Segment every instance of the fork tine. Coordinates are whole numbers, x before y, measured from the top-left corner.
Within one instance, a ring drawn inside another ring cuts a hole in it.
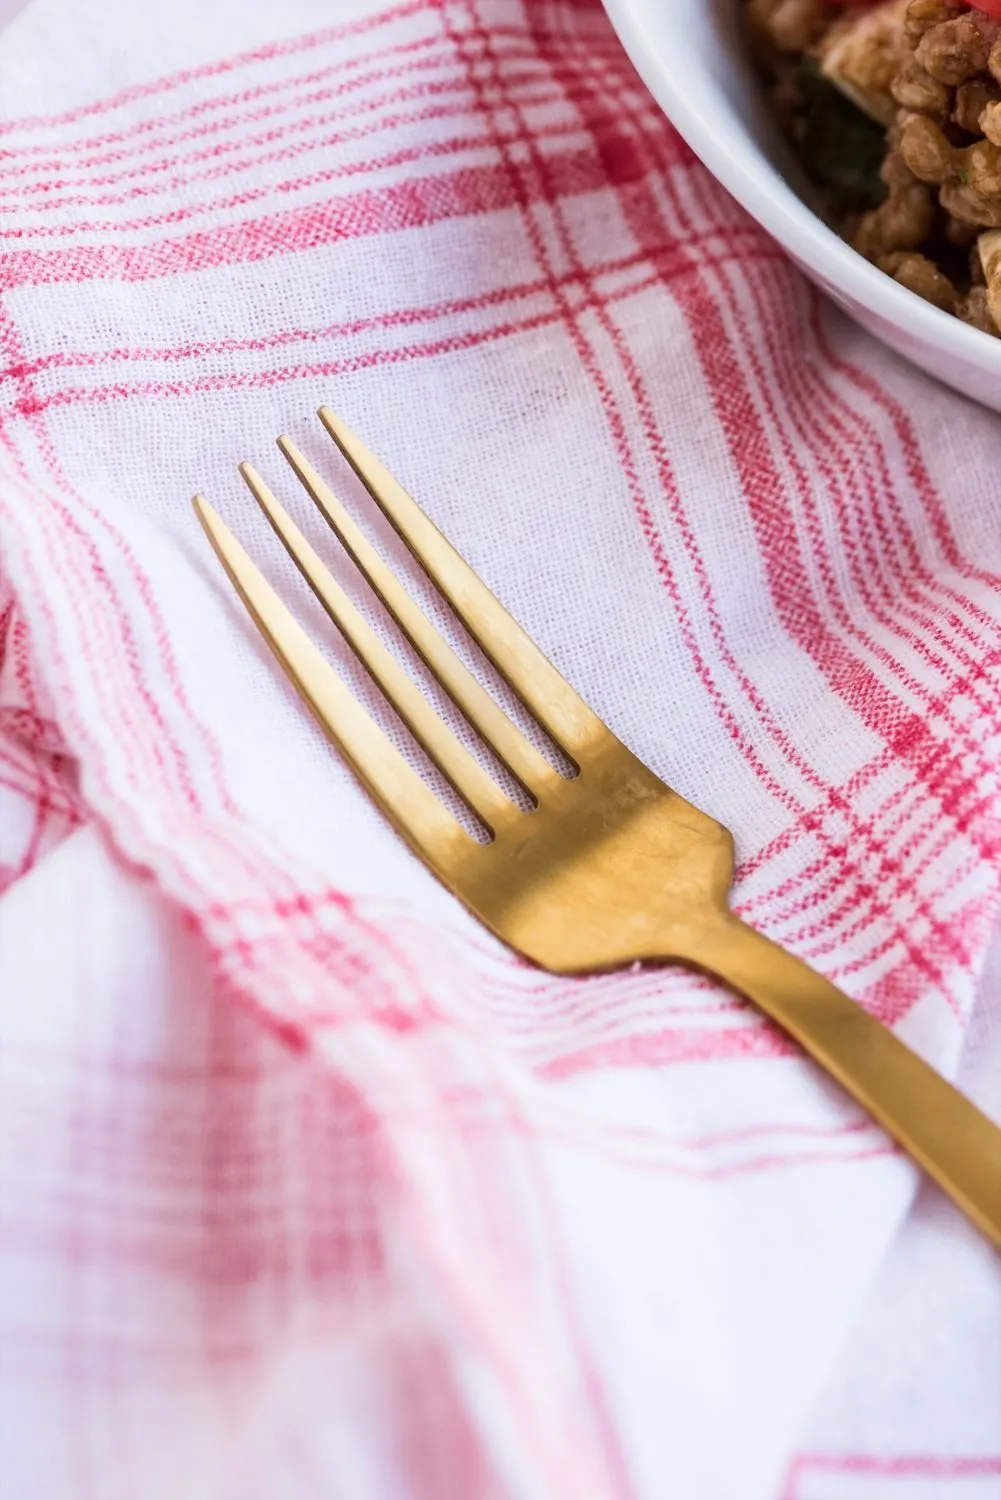
[[[241,599],[302,698],[371,796],[419,856],[441,877],[448,875],[460,860],[477,846],[380,730],[314,646],[205,497],[198,494],[193,504],[208,538]]]
[[[438,715],[340,587],[253,466],[245,462],[239,466],[241,474],[278,537],[338,629],[405,724],[466,803],[492,831],[518,811]]]
[[[281,451],[350,556],[421,657],[474,728],[531,794],[556,774],[548,762],[513,723],[456,654],[409,595],[349,515],[342,504],[289,437],[277,439]]]
[[[611,733],[555,668],[405,490],[337,415],[326,407],[319,408],[320,420],[350,466],[464,625],[534,717],[573,759],[589,745],[607,739]]]

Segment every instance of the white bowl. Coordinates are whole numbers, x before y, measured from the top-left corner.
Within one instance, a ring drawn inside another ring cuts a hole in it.
[[[892,281],[844,244],[795,192],[796,169],[770,120],[744,50],[739,27],[739,0],[604,0],[612,23],[647,87],[701,160],[748,212],[782,245],[807,275],[863,326],[925,371],[995,410],[1001,411],[1001,342],[949,316]]]

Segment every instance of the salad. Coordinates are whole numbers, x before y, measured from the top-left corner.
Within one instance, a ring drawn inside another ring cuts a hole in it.
[[[859,252],[902,285],[987,334],[1001,338],[1001,0],[774,0],[744,0],[751,43],[777,116],[815,185],[828,218]]]

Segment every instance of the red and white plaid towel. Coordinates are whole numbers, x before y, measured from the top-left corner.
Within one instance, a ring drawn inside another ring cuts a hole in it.
[[[736,830],[739,910],[859,999],[1000,1112],[1001,962],[987,962],[1001,894],[1001,441],[997,420],[903,367],[820,300],[698,166],[643,91],[594,0],[409,0],[379,12],[362,0],[36,0],[0,43],[0,515],[2,522],[0,1025],[0,1473],[8,1500],[961,1500],[1001,1495],[1001,1287],[998,1260],[857,1109],[755,1013],[716,987],[669,968],[566,981],[527,968],[477,926],[396,841],[304,714],[236,602],[193,520],[189,495],[205,490],[362,691],[367,692],[241,488],[234,464],[253,457],[319,539],[323,535],[271,447],[286,429],[357,499],[311,413],[327,400],[382,454],[605,718],[657,771]]]

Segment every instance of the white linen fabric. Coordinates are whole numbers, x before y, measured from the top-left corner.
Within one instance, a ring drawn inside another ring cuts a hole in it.
[[[342,577],[350,576],[271,445],[288,430],[385,541],[311,413],[328,401],[385,459],[603,717],[658,773],[735,830],[738,910],[861,1000],[999,1115],[1000,968],[988,960],[999,911],[1001,694],[1001,438],[996,418],[907,369],[822,301],[692,159],[633,75],[598,5],[581,0],[240,1],[35,0],[0,41],[0,873],[0,1342],[0,1471],[12,1500],[664,1500],[996,1500],[1001,1493],[1001,1288],[998,1259],[855,1106],[752,1010],[712,984],[666,967],[567,981],[536,972],[487,936],[401,846],[306,717],[228,587],[193,518],[189,496],[204,489],[382,723],[381,710],[250,503],[234,465],[255,460]]]

